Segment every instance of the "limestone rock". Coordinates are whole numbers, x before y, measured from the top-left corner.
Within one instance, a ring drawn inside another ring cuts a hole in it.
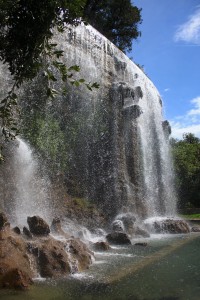
[[[150,237],[150,235],[147,231],[143,229],[138,226],[134,229],[134,234],[137,236],[148,237],[146,238]]]
[[[118,216],[117,219],[122,221],[124,226],[124,231],[128,233],[129,234],[133,234],[134,232],[134,225],[136,221],[136,219],[134,215],[132,213],[128,212],[129,213],[124,213]]]
[[[131,244],[131,242],[127,234],[122,232],[111,232],[113,233],[109,233],[106,237],[107,241],[111,244],[116,244],[120,245],[125,244]]]
[[[184,233],[188,233],[190,232],[190,228],[187,222],[183,220],[166,219],[166,220],[159,221],[155,221],[153,225],[156,233],[168,233],[175,234]]]
[[[124,229],[124,226],[122,220],[115,220],[114,222],[113,220],[112,226],[112,230],[115,231],[122,231],[123,233]]]
[[[30,239],[33,237],[33,236],[27,227],[24,226],[23,228],[23,232],[26,237]]]
[[[51,232],[55,233],[56,234],[64,236],[65,238],[69,238],[71,236],[65,232],[62,228],[60,219],[58,218],[54,218],[51,225]]]
[[[4,212],[0,212],[0,230],[1,230],[8,224],[8,220],[6,214]]]
[[[141,246],[146,247],[148,244],[145,242],[140,242],[133,244],[136,246]]]
[[[31,278],[36,275],[31,267],[30,262],[30,258],[27,253],[27,245],[25,241],[21,235],[16,235],[11,229],[7,229],[6,234],[0,240],[0,287],[19,288],[23,289],[27,287]]]
[[[18,234],[19,236],[21,233],[21,231],[19,227],[17,226],[12,229],[14,233]]]
[[[34,283],[33,282],[31,278],[26,273],[21,270],[17,268],[13,269],[12,269],[5,273],[3,277],[2,276],[1,284],[3,288],[11,288],[23,290],[28,288],[30,284]]]
[[[78,266],[78,270],[81,271],[88,268],[91,265],[93,256],[93,252],[89,250],[87,246],[81,240],[77,238],[72,238],[67,241],[67,245],[66,246],[68,251],[71,255],[77,262]]]
[[[71,270],[69,257],[65,250],[65,246],[63,242],[56,240],[51,237],[47,237],[49,238],[41,238],[29,243],[29,252],[35,256],[36,262],[39,272],[42,277],[53,278],[57,278],[69,274]]]
[[[50,233],[50,229],[49,226],[41,217],[37,216],[32,216],[34,217],[29,217],[27,218],[27,222],[29,226],[30,231],[32,234],[42,236],[42,235],[46,236]]]
[[[94,251],[106,251],[110,250],[110,246],[109,246],[108,242],[100,241],[101,242],[97,242],[93,244],[93,247]]]
[[[200,232],[200,226],[194,226],[191,228],[191,232]]]

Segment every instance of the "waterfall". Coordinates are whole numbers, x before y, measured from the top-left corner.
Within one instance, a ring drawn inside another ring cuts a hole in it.
[[[46,143],[38,143],[36,147],[40,148],[44,156],[53,155],[47,160],[53,165],[52,169],[59,174],[63,173],[63,182],[68,193],[80,197],[89,199],[102,208],[109,217],[113,219],[116,214],[130,212],[137,217],[143,219],[158,216],[174,216],[176,212],[176,197],[173,185],[173,172],[168,137],[163,125],[162,102],[159,93],[149,78],[129,58],[98,32],[90,26],[81,25],[74,28],[69,28],[65,35],[56,35],[54,39],[64,54],[62,60],[69,66],[76,64],[82,68],[77,78],[83,78],[88,82],[98,82],[100,86],[99,90],[88,91],[85,86],[74,88],[67,84],[68,94],[48,103],[43,114],[41,105],[45,105],[45,94],[40,91],[43,86],[44,79],[40,74],[33,83],[24,87],[24,105],[26,109],[27,119],[25,126],[29,127],[37,125],[33,130],[40,137],[40,141],[45,139]],[[28,215],[38,214],[47,219],[51,214],[49,206],[48,181],[38,175],[38,164],[33,157],[31,149],[24,141],[20,140],[19,147],[15,153],[14,174],[16,181],[15,206],[18,223],[23,222]],[[62,82],[55,82],[55,88],[62,88]],[[35,106],[35,99],[41,99]]]
[[[39,165],[36,159],[33,154],[31,149],[26,142],[21,139],[18,139],[18,146],[14,152],[14,156],[13,175],[15,179],[14,208],[15,220],[18,225],[26,225],[27,216],[38,215],[42,217],[46,220],[50,220],[51,210],[49,197],[48,192],[48,182],[47,178],[41,176],[39,172]]]
[[[176,212],[176,196],[173,183],[173,171],[168,136],[163,126],[162,103],[159,93],[151,81],[141,70],[110,42],[93,28],[89,26],[80,26],[71,30],[64,36],[58,38],[59,46],[65,51],[64,61],[68,64],[77,64],[81,66],[81,76],[92,82],[96,81],[100,83],[100,89],[89,95],[85,93],[80,98],[89,109],[89,120],[96,113],[101,121],[94,120],[93,127],[93,133],[102,121],[107,125],[106,132],[100,132],[98,137],[93,143],[90,136],[90,149],[86,149],[89,160],[84,174],[93,174],[89,178],[89,196],[103,203],[103,207],[112,214],[120,212],[124,208],[143,218],[157,216],[174,216]],[[95,160],[92,159],[92,146],[95,152]]]

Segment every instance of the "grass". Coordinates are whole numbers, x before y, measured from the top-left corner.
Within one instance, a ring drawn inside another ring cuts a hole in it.
[[[185,219],[191,219],[189,220],[195,219],[199,219],[200,221],[200,214],[196,214],[184,215],[182,214],[179,216]]]

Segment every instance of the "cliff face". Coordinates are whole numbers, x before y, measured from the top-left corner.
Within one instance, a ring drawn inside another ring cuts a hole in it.
[[[90,82],[96,82],[100,83],[100,88],[91,92],[84,86],[76,88],[67,85],[67,96],[58,98],[53,101],[47,101],[43,87],[46,83],[40,75],[32,85],[26,86],[22,98],[22,102],[24,118],[24,135],[39,151],[45,157],[52,172],[61,175],[70,194],[90,199],[102,207],[108,215],[112,216],[121,211],[131,210],[135,214],[141,217],[147,217],[157,215],[173,214],[175,209],[170,156],[166,132],[163,128],[162,109],[162,102],[158,92],[152,83],[142,71],[108,40],[91,27],[80,26],[69,30],[65,35],[54,37],[64,53],[63,61],[69,66],[76,64],[82,68],[78,77]]]
[[[100,85],[100,89],[91,93],[83,90],[79,94],[75,89],[71,93],[71,104],[79,103],[79,107],[75,109],[84,111],[91,130],[82,134],[83,140],[80,145],[81,151],[80,156],[84,161],[85,165],[79,181],[84,180],[89,197],[99,201],[112,215],[126,206],[140,216],[150,216],[160,214],[173,214],[175,210],[175,203],[172,180],[172,174],[168,142],[163,130],[162,109],[162,102],[158,92],[153,84],[141,70],[111,43],[91,27],[80,26],[68,32],[68,34],[59,38],[59,44],[65,52],[64,60],[70,65],[77,64],[81,66],[81,76],[92,82],[97,81]]]

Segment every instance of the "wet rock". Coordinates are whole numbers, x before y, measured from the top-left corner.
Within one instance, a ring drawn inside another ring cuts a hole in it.
[[[123,108],[123,113],[126,118],[129,116],[130,117],[134,119],[138,118],[143,112],[139,105],[131,105]]]
[[[66,245],[66,249],[77,262],[78,266],[78,270],[81,271],[88,268],[91,265],[93,257],[93,252],[89,250],[87,246],[81,240],[77,238],[73,238],[73,239],[68,240]]]
[[[106,237],[107,241],[111,244],[121,245],[124,244],[131,244],[131,242],[127,234],[123,232],[111,232],[113,233],[109,233]]]
[[[94,230],[93,228],[93,233],[99,236],[105,236],[106,235],[106,231],[101,228],[95,228]]]
[[[19,288],[26,288],[29,283],[29,279],[36,275],[31,267],[30,262],[30,258],[27,253],[27,245],[25,241],[21,235],[17,235],[10,229],[8,229],[4,238],[0,239],[0,287]]]
[[[110,250],[110,246],[109,246],[108,242],[100,241],[101,242],[97,242],[93,244],[93,247],[94,251],[106,251]]]
[[[200,227],[198,226],[194,226],[191,228],[191,232],[200,232]]]
[[[167,136],[169,136],[171,133],[171,127],[168,121],[166,120],[162,122],[162,126],[164,131]]]
[[[33,237],[33,236],[27,227],[24,226],[23,228],[23,232],[26,237],[30,239]]]
[[[62,228],[60,219],[58,218],[54,218],[51,225],[51,231],[56,234],[64,236],[65,238],[69,238],[71,236],[65,232]]]
[[[134,234],[137,236],[146,237],[146,238],[150,237],[150,234],[145,230],[137,226],[134,230]]]
[[[136,246],[141,246],[146,247],[148,244],[145,242],[140,242],[133,244]]]
[[[30,284],[34,283],[33,282],[29,275],[21,270],[17,268],[10,270],[4,274],[2,279],[1,282],[1,286],[4,288],[11,288],[23,290],[28,288]]]
[[[69,274],[71,270],[69,257],[65,250],[64,245],[63,243],[52,238],[47,238],[49,239],[40,240],[33,248],[33,253],[37,255],[36,257],[40,274],[43,277],[52,278],[56,278],[64,276]]]
[[[128,233],[129,234],[133,234],[134,232],[134,225],[136,221],[136,220],[135,216],[131,213],[127,212],[129,213],[124,213],[117,216],[117,219],[122,221],[124,226],[124,231]]]
[[[142,90],[140,86],[137,86],[135,89],[135,94],[137,98],[143,98],[143,94]]]
[[[112,230],[115,231],[119,231],[123,232],[124,230],[124,225],[122,221],[120,220],[115,220],[114,222],[113,220],[112,226]]]
[[[19,227],[17,226],[12,229],[14,233],[18,234],[19,236],[21,233],[21,231]]]
[[[6,214],[4,212],[0,212],[0,230],[4,229],[9,223],[8,224],[8,220]]]
[[[34,217],[29,217],[27,218],[27,222],[29,226],[30,232],[35,235],[44,236],[42,235],[46,236],[50,233],[50,229],[49,226],[41,217],[37,216],[32,216]]]
[[[183,220],[166,219],[166,220],[159,221],[155,221],[153,224],[155,232],[158,233],[166,233],[175,234],[184,233],[188,233],[190,232],[190,228],[187,222]]]

